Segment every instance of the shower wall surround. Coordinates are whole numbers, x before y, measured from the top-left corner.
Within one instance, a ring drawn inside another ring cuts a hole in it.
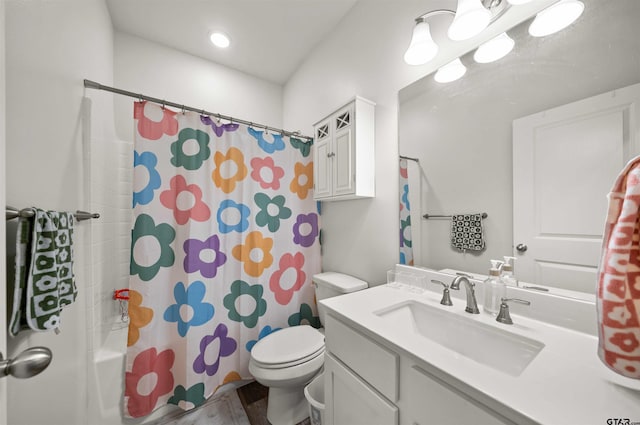
[[[82,175],[83,169],[81,104],[83,92],[82,81],[88,76],[107,82],[112,81],[113,57],[113,30],[105,3],[101,0],[75,0],[62,2],[33,1],[27,2],[3,1],[5,9],[6,73],[6,202],[21,207],[34,205],[57,210],[89,210],[85,197]],[[87,283],[90,279],[86,268],[88,231],[93,223],[79,222],[75,233],[75,274],[79,292],[76,302],[64,311],[61,334],[29,332],[8,341],[8,358],[29,347],[41,345],[52,349],[54,359],[48,369],[31,380],[7,379],[7,422],[13,425],[50,424],[87,424],[88,389],[87,385],[88,355],[86,311],[87,303]],[[112,106],[105,97],[101,105],[103,121],[113,122]],[[95,129],[104,129],[104,122],[95,122]]]

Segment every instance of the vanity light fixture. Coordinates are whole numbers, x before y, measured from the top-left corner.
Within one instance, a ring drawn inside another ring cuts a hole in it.
[[[457,7],[453,21],[448,30],[448,36],[451,40],[460,41],[469,39],[483,31],[489,25],[493,13],[484,7],[480,0],[458,0]]]
[[[478,63],[489,63],[500,59],[508,54],[513,48],[515,44],[514,40],[505,32],[483,44],[474,52],[474,60]]]
[[[533,0],[506,0],[512,5],[520,5],[528,3]]]
[[[229,47],[230,43],[230,41],[229,37],[225,34],[221,32],[212,32],[210,35],[210,39],[211,43],[215,45],[216,47],[223,48],[223,49]]]
[[[454,41],[466,40],[479,34],[513,5],[514,6],[525,4],[534,0],[457,0],[457,10],[439,9],[428,12],[415,19],[416,24],[413,30],[411,42],[404,55],[404,61],[410,65],[424,65],[435,57],[439,49],[431,34],[428,19],[434,16],[446,14],[455,16],[447,31],[448,37]],[[559,0],[537,14],[529,27],[529,34],[536,37],[548,35],[561,30],[573,23],[582,13],[585,7],[583,2],[579,0]],[[476,49],[474,56],[474,60],[479,63],[487,63],[495,61],[505,56],[514,48],[515,43],[506,32],[486,42]],[[439,68],[434,77],[435,81],[442,83],[451,82],[462,77],[466,72],[466,68],[458,58]]]
[[[454,81],[460,78],[465,74],[467,69],[462,63],[458,57],[456,59],[440,68],[438,70],[434,76],[435,81],[442,83],[446,83]]]
[[[415,19],[415,25],[409,46],[404,55],[405,62],[410,65],[423,65],[435,57],[438,52],[438,47],[431,34],[428,19],[435,16],[445,14],[454,16],[453,20],[448,29],[447,34],[449,38],[455,41],[466,40],[482,32],[489,24],[503,13],[509,6],[506,0],[457,0],[457,10],[439,9],[428,12]]]
[[[416,19],[416,25],[414,28],[412,38],[409,47],[404,55],[405,62],[410,65],[420,65],[426,63],[435,57],[438,51],[438,47],[431,36],[429,24],[426,21],[426,17],[423,16]]]
[[[575,21],[581,15],[584,10],[584,3],[579,0],[560,0],[560,1],[539,12],[529,27],[529,35],[536,37],[540,37],[552,34],[565,28]]]

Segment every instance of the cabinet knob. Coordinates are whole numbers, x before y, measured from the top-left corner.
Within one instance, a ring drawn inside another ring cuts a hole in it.
[[[333,152],[329,153],[328,152],[327,157],[330,158],[335,156],[335,153]]]

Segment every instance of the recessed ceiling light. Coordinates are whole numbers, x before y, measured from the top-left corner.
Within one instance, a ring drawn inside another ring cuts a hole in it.
[[[229,38],[226,34],[219,32],[215,32],[211,33],[210,38],[211,42],[216,46],[220,48],[225,48],[229,47],[230,43],[230,39]]]

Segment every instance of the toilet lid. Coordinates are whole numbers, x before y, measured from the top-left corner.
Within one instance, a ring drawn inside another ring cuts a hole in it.
[[[324,351],[324,335],[314,328],[308,325],[300,325],[277,331],[258,341],[251,350],[251,356],[254,361],[266,367],[272,366],[278,366],[285,367],[290,365],[294,365],[315,357]]]

